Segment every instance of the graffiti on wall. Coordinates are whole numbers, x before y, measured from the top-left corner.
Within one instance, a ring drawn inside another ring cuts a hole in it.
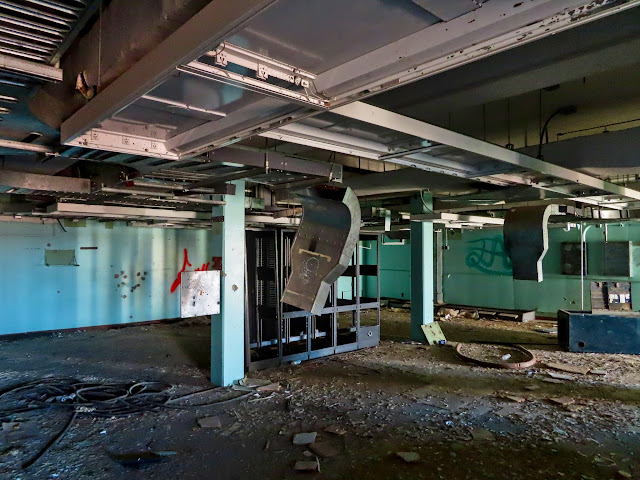
[[[188,250],[185,248],[182,268],[180,270],[177,274],[176,278],[172,284],[170,290],[171,293],[174,293],[181,284],[182,273],[187,272],[187,267],[191,267],[192,265],[189,261],[188,254]],[[194,271],[221,270],[222,268],[222,257],[212,257],[211,261],[202,264],[200,267],[193,270]]]
[[[479,271],[486,274],[497,275],[508,274],[512,274],[512,264],[504,248],[504,241],[502,235],[496,235],[491,237],[485,237],[467,242],[467,254],[465,262],[468,267]]]

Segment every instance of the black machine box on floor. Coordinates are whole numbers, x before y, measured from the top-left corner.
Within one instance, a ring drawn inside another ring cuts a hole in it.
[[[558,337],[560,345],[572,352],[616,353],[629,354],[640,354],[640,316],[639,312],[619,313],[594,313],[579,311],[572,311],[558,310]]]

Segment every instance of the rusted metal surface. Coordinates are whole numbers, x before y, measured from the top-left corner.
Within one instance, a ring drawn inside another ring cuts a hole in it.
[[[291,250],[292,270],[282,297],[282,302],[319,315],[329,295],[330,287],[347,268],[358,240],[361,217],[359,202],[351,188],[343,189],[316,189],[317,196],[300,195],[303,211],[303,217]]]

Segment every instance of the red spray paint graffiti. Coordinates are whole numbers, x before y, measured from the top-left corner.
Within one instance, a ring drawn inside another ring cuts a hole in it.
[[[187,267],[191,267],[192,265],[189,261],[188,254],[188,250],[184,248],[184,257],[183,264],[181,269],[178,273],[176,278],[172,284],[170,291],[173,294],[181,284],[182,273],[186,272]],[[212,257],[212,261],[202,264],[201,267],[195,269],[194,271],[206,271],[210,269],[213,270],[221,270],[222,264],[222,257]]]

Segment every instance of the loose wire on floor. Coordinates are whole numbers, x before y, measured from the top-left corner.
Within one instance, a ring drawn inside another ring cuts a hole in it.
[[[34,463],[46,453],[68,430],[77,417],[78,412],[74,412],[69,418],[62,429],[55,435],[34,455],[22,464],[22,469],[26,469]]]

